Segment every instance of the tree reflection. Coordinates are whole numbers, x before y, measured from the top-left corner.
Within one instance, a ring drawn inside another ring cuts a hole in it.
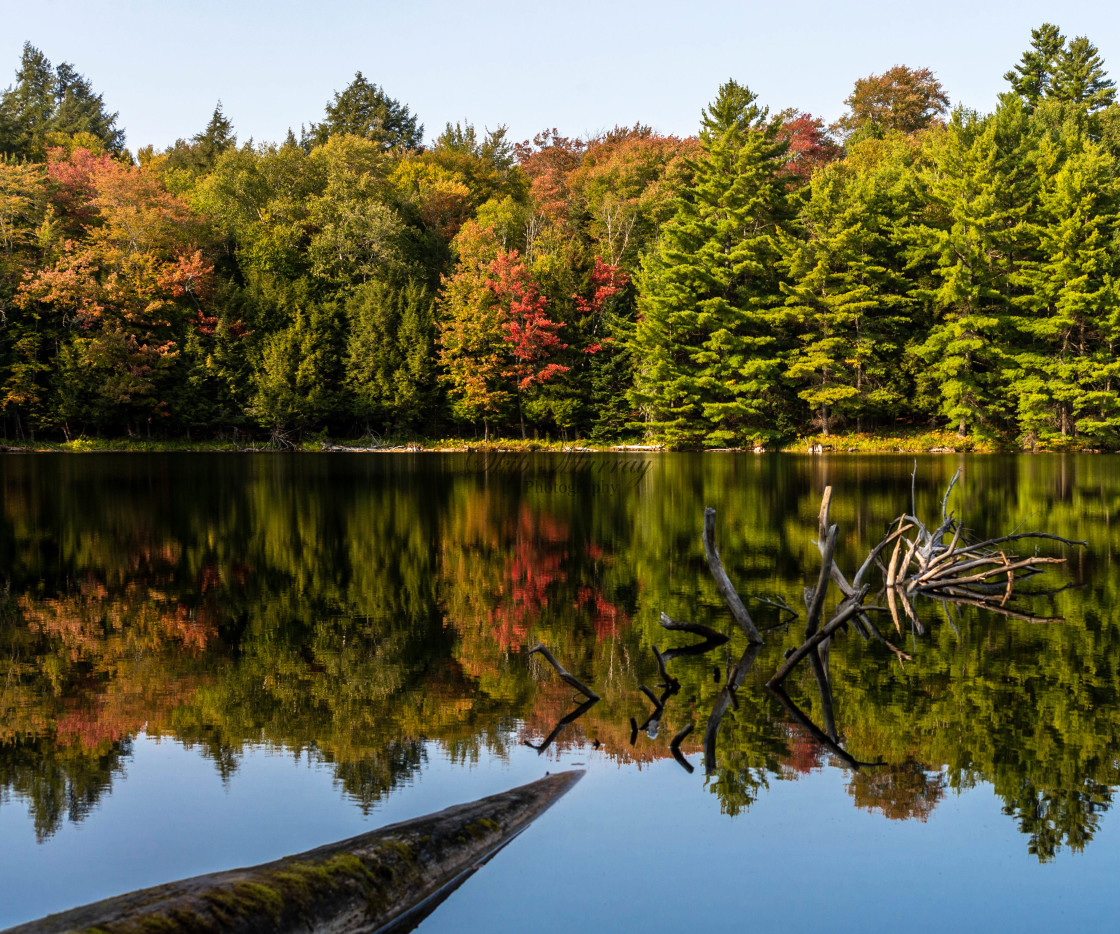
[[[85,816],[110,791],[138,733],[175,738],[210,758],[222,780],[233,780],[244,749],[260,742],[328,765],[347,795],[367,809],[426,765],[426,749],[434,742],[456,763],[506,755],[514,743],[548,741],[547,756],[593,741],[605,755],[626,763],[670,757],[672,738],[694,726],[676,750],[686,762],[704,750],[704,726],[720,703],[706,782],[726,814],[743,814],[773,780],[793,780],[826,764],[846,768],[853,804],[889,818],[926,820],[949,790],[989,782],[1040,860],[1089,844],[1120,780],[1120,627],[1113,614],[1120,579],[1110,556],[1120,552],[1120,486],[1101,459],[969,460],[965,510],[972,526],[1005,526],[1022,520],[1091,542],[1066,574],[1073,587],[1044,601],[1045,615],[1067,617],[1062,625],[991,619],[967,607],[947,621],[937,606],[916,604],[926,635],[905,633],[908,660],[852,635],[833,638],[825,670],[803,665],[784,683],[788,707],[762,687],[785,650],[800,643],[796,625],[780,629],[820,560],[809,538],[824,481],[837,485],[838,559],[849,566],[909,496],[909,461],[684,457],[659,459],[641,486],[604,497],[550,496],[547,483],[525,488],[519,475],[479,474],[451,461],[328,459],[28,459],[0,464],[0,559],[8,587],[0,602],[0,789],[30,809],[40,839]],[[768,641],[755,667],[733,670],[747,648],[707,574],[696,525],[706,499],[717,502],[728,532],[719,550],[740,592],[769,595],[757,610]],[[538,639],[602,699],[577,708],[569,688],[525,655]],[[955,464],[930,461],[917,506],[934,504]],[[662,610],[728,635],[727,642],[663,628]],[[659,684],[656,731],[631,735],[652,710],[640,687]]]

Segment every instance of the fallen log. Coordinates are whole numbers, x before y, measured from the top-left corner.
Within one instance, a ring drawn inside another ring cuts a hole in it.
[[[410,930],[450,892],[571,788],[584,772],[576,770],[549,776],[515,789],[258,866],[213,873],[121,895],[11,928],[4,934],[57,934],[94,929],[105,934],[236,932],[243,934],[329,930],[334,934],[379,930],[392,923],[395,930]]]

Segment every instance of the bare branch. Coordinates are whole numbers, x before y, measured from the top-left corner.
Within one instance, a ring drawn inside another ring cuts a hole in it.
[[[761,644],[763,640],[732,583],[724,570],[715,541],[715,510],[708,506],[705,510],[704,528],[702,536],[706,558],[711,572],[718,588],[736,621],[752,644]]]

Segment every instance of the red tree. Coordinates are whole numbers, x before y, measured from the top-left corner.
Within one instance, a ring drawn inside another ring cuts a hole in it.
[[[506,314],[502,325],[503,339],[509,346],[510,362],[504,371],[505,377],[513,379],[518,396],[522,437],[526,437],[522,396],[530,388],[570,369],[566,366],[552,361],[556,354],[568,347],[556,334],[563,322],[553,322],[546,312],[547,299],[541,295],[527,268],[516,250],[500,253],[490,266],[491,277],[487,284]]]

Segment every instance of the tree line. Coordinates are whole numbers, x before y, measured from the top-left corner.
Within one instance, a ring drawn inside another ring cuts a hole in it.
[[[729,80],[702,113],[698,136],[680,139],[639,124],[576,140],[550,129],[523,143],[467,123],[450,124],[426,147],[419,118],[360,73],[326,105],[324,116],[277,144],[240,143],[219,102],[207,127],[163,150],[127,151],[117,117],[72,64],[54,65],[29,43],[0,107],[0,416],[7,436],[180,435],[269,430],[405,437],[520,435],[600,441],[643,438],[677,447],[739,447],[812,434],[924,425],[1028,447],[1120,445],[1118,161],[1120,157],[1120,105],[1097,48],[1046,23],[1033,36],[992,112],[954,108],[931,70],[900,65],[856,82],[836,125],[792,108],[772,114],[745,85]]]

